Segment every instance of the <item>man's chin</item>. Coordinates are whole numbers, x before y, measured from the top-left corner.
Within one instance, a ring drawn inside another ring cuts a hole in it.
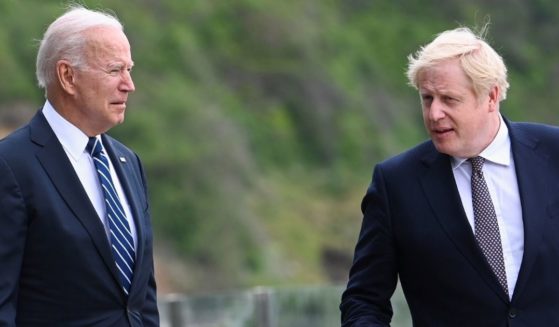
[[[115,122],[114,125],[118,125],[123,123],[125,118],[125,114],[123,109],[123,111],[117,115],[114,122]]]
[[[433,142],[437,151],[443,154],[447,154],[447,155],[459,157],[457,154],[458,151],[448,144],[443,143],[439,142]]]

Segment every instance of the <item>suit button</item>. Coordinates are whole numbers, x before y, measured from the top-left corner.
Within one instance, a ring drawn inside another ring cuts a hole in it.
[[[516,318],[517,314],[518,314],[518,310],[516,308],[512,308],[510,309],[508,314],[509,318],[513,319]]]

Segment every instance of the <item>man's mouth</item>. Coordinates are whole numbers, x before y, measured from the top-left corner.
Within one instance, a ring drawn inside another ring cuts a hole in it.
[[[126,101],[115,101],[111,102],[111,105],[124,106],[126,106]]]
[[[453,129],[451,128],[435,128],[437,129],[432,129],[432,133],[436,135],[445,135],[453,131]]]

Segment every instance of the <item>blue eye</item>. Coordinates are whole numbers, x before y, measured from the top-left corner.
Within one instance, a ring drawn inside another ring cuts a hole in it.
[[[445,96],[444,99],[445,102],[456,102],[459,101],[455,98],[449,96]]]
[[[109,75],[114,76],[120,75],[126,72],[130,73],[132,70],[132,66],[118,65],[120,66],[108,67],[107,71],[106,71]]]
[[[422,102],[428,102],[432,101],[433,97],[430,95],[422,95],[421,98]]]

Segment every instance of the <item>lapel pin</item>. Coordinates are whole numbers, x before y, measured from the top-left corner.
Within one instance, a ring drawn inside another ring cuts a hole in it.
[[[125,157],[119,157],[119,159],[122,163],[126,163],[127,161]]]

